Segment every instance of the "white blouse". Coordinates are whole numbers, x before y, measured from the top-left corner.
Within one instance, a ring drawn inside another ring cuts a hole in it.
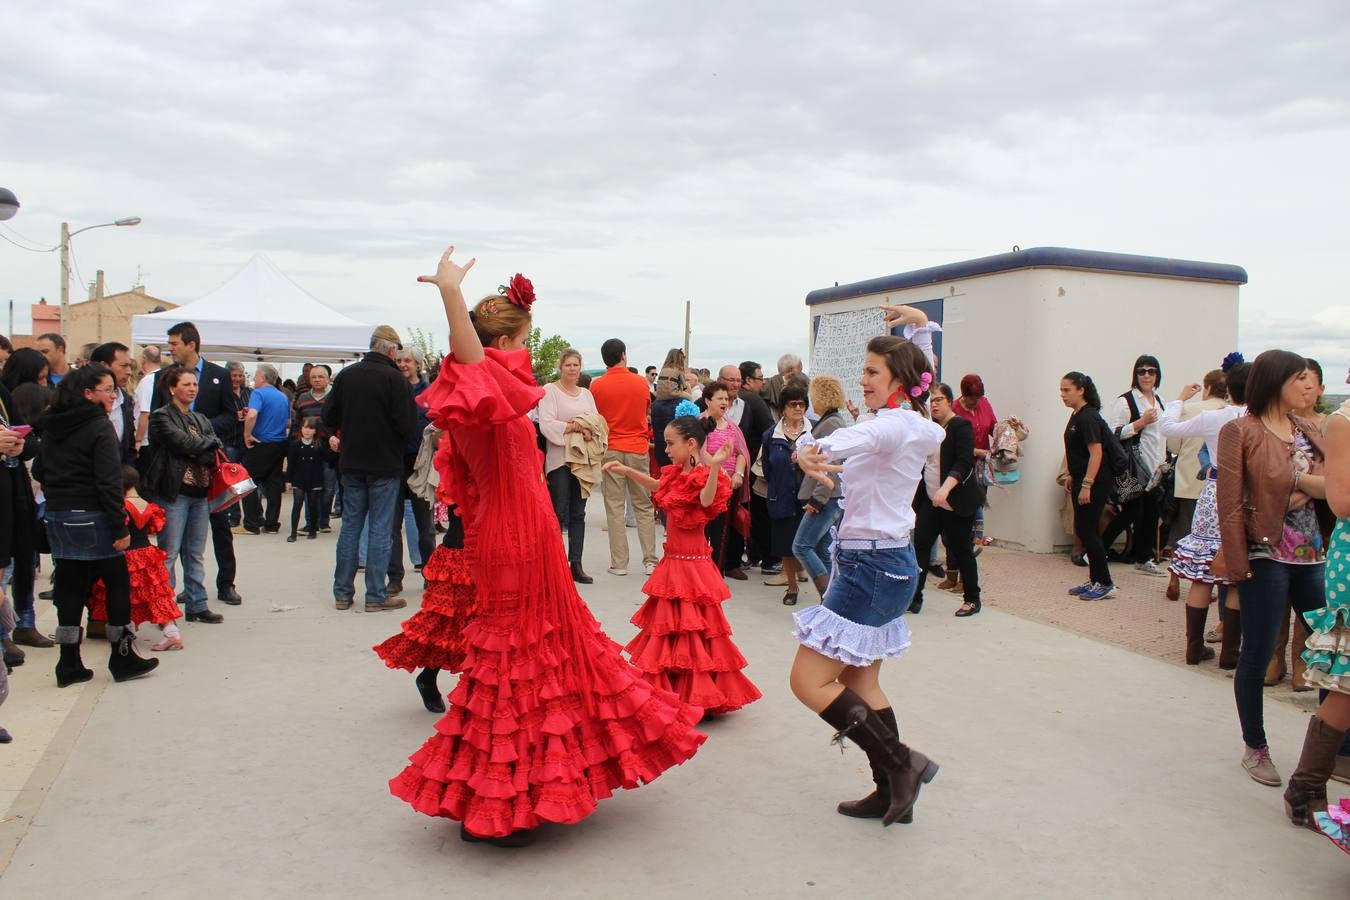
[[[1156,424],[1144,427],[1138,436],[1140,453],[1150,470],[1154,470],[1164,461],[1166,449],[1164,438]],[[1137,435],[1129,423],[1132,421],[1127,400],[1123,397],[1117,397],[1112,409],[1110,424],[1112,430],[1120,429],[1120,437],[1122,441],[1133,439]],[[1152,407],[1139,390],[1131,390],[1140,414],[1151,408],[1157,408],[1160,420],[1163,413],[1163,405],[1156,395]]]
[[[884,540],[908,541],[915,524],[912,502],[927,458],[939,448],[945,435],[944,428],[913,411],[900,409],[881,409],[875,418],[836,431],[816,442],[821,452],[832,458],[844,457],[842,482],[844,511],[837,535],[840,539]]]
[[[1178,400],[1174,400],[1167,403],[1163,414],[1159,422],[1159,430],[1164,437],[1192,438],[1197,437],[1204,439],[1212,463],[1217,464],[1219,434],[1224,426],[1246,414],[1247,410],[1245,405],[1228,405],[1218,410],[1205,410],[1184,421],[1180,420],[1185,402]]]

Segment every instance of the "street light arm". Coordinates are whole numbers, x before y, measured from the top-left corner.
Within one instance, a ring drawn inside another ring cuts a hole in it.
[[[87,226],[68,233],[67,239],[81,233],[95,228],[121,226],[134,226],[140,224],[142,220],[138,217],[128,217],[111,222]]]

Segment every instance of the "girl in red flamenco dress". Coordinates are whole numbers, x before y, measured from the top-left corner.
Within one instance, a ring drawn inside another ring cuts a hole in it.
[[[642,588],[648,599],[631,620],[641,631],[626,647],[631,660],[653,685],[675,692],[684,702],[704,707],[708,716],[734,711],[763,696],[742,671],[747,662],[731,640],[731,628],[720,606],[731,595],[711,555],[705,532],[707,523],[726,510],[731,493],[729,481],[719,477],[720,466],[734,448],[729,441],[705,465],[700,462],[707,430],[692,403],[694,414],[679,415],[666,427],[663,438],[672,464],[662,468],[657,480],[616,461],[605,464],[604,469],[622,474],[654,491],[653,502],[666,513],[667,537],[664,556]]]
[[[502,295],[485,298],[469,313],[459,286],[468,269],[451,262],[452,247],[443,254],[436,275],[418,279],[439,286],[451,333],[452,356],[443,362],[437,381],[421,396],[446,438],[440,452],[452,454],[447,492],[460,507],[470,544],[470,576],[476,591],[473,614],[465,628],[466,655],[461,676],[434,734],[410,759],[411,764],[389,783],[391,792],[425,814],[459,820],[463,839],[516,847],[529,843],[542,822],[576,824],[617,788],[636,788],[693,756],[705,737],[694,728],[703,711],[648,683],[607,636],[575,590],[542,472],[534,429],[526,415],[541,399],[524,343],[531,325],[532,285],[518,274]]]
[[[444,714],[446,707],[436,682],[440,670],[458,672],[465,658],[464,629],[472,613],[474,594],[462,521],[454,508],[448,511],[446,534],[423,567],[424,591],[419,610],[402,623],[400,632],[373,648],[389,668],[400,668],[411,671],[421,668],[415,682],[427,711]],[[442,484],[447,477],[443,472]]]
[[[181,615],[164,563],[166,553],[150,542],[150,536],[163,530],[166,522],[165,511],[159,506],[142,499],[137,493],[139,478],[137,470],[129,466],[123,466],[124,507],[130,535],[130,545],[124,554],[130,578],[131,620],[135,626],[148,622],[161,626],[162,639],[151,647],[156,651],[181,650],[184,646],[176,621]],[[92,588],[89,603],[92,618],[106,621],[106,592],[101,579]]]

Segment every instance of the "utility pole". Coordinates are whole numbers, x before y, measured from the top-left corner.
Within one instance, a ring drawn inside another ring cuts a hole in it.
[[[686,310],[684,332],[684,339],[683,348],[687,367],[692,365],[689,358],[690,342],[690,316],[691,302],[686,300]],[[680,377],[683,378],[683,373],[680,373]]]
[[[96,305],[96,339],[99,344],[103,343],[102,303],[104,296],[104,274],[103,270],[97,270],[96,277],[95,299]]]
[[[60,261],[61,269],[60,332],[63,338],[68,336],[69,320],[69,282],[70,274],[69,251],[69,243],[70,237],[68,223],[62,222],[60,226]]]

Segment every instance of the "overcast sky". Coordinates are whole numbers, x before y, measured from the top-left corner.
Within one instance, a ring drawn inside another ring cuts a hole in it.
[[[150,293],[181,303],[204,294],[261,251],[323,302],[361,320],[430,328],[447,343],[436,291],[415,283],[447,242],[478,258],[467,293],[486,294],[518,270],[535,279],[537,325],[568,337],[598,367],[601,340],[625,337],[633,365],[655,363],[680,340],[685,299],[694,301],[694,363],[711,367],[749,357],[765,363],[806,346],[804,295],[812,289],[1022,247],[1050,244],[1242,264],[1252,280],[1241,292],[1242,346],[1249,354],[1276,343],[1320,357],[1337,383],[1350,353],[1350,307],[1343,264],[1350,202],[1350,3],[1120,2],[1095,13],[1079,2],[951,3],[919,12],[914,5],[774,2],[364,3],[339,0],[229,3],[8,0],[0,6],[0,185],[15,191],[24,207],[0,234],[50,247],[63,219],[73,228],[139,214],[141,227],[92,231],[74,239],[77,269],[87,282],[102,267],[111,291],[130,287],[140,266]],[[59,297],[59,260],[0,243],[0,299],[16,299],[23,332],[28,302]]]

